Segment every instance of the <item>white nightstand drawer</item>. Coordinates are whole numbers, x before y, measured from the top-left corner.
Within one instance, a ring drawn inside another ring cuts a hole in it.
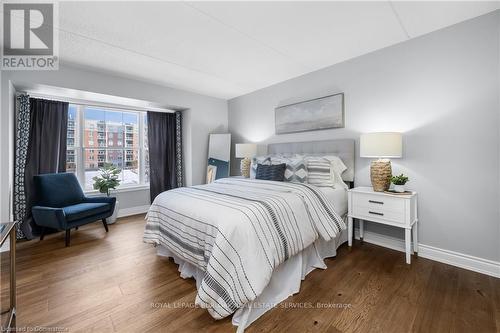
[[[365,207],[375,211],[386,212],[392,211],[392,212],[404,214],[405,206],[405,201],[398,198],[382,195],[375,195],[359,193],[353,193],[352,199],[353,201],[353,207]]]
[[[404,211],[398,212],[396,211],[379,209],[360,206],[353,206],[353,214],[357,217],[361,218],[365,218],[369,220],[374,218],[389,221],[393,223],[404,224],[405,222],[404,215]]]

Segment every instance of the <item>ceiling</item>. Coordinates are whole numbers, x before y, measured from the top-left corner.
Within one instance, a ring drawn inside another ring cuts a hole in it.
[[[59,11],[60,58],[62,62],[163,85],[227,99],[248,93],[297,76],[382,48],[386,47],[489,12],[499,8],[499,2],[381,2],[60,2]]]

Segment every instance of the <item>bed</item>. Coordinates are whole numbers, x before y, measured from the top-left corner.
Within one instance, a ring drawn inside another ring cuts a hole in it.
[[[232,321],[240,333],[264,313],[300,289],[300,284],[307,274],[316,268],[325,269],[324,258],[335,256],[338,246],[347,240],[345,218],[347,211],[347,194],[345,188],[316,187],[312,185],[236,178],[224,178],[211,184],[180,188],[160,194],[151,205],[144,234],[144,241],[156,245],[158,255],[170,257],[178,264],[182,278],[195,278],[198,291],[195,302],[207,310],[216,320],[232,315]],[[324,141],[268,144],[268,154],[324,154],[335,155],[341,158],[348,169],[341,176],[345,182],[354,182],[354,140],[330,140]]]

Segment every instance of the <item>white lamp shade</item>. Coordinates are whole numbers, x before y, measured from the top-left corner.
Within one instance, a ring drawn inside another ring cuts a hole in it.
[[[255,144],[236,144],[235,147],[235,157],[238,158],[251,158],[255,156],[257,152],[257,145]]]
[[[371,158],[402,158],[402,134],[393,132],[383,132],[381,133],[372,133],[362,134],[360,138],[360,157]]]

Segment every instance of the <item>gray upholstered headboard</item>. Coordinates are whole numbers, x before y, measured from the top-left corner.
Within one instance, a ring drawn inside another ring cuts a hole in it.
[[[308,142],[277,143],[271,144],[268,145],[268,154],[281,154],[295,153],[299,154],[303,153],[316,154],[328,154],[335,155],[342,159],[342,160],[347,167],[347,169],[342,175],[343,181],[354,182],[354,170],[355,148],[355,141],[352,139],[340,139],[338,140],[312,141]]]

